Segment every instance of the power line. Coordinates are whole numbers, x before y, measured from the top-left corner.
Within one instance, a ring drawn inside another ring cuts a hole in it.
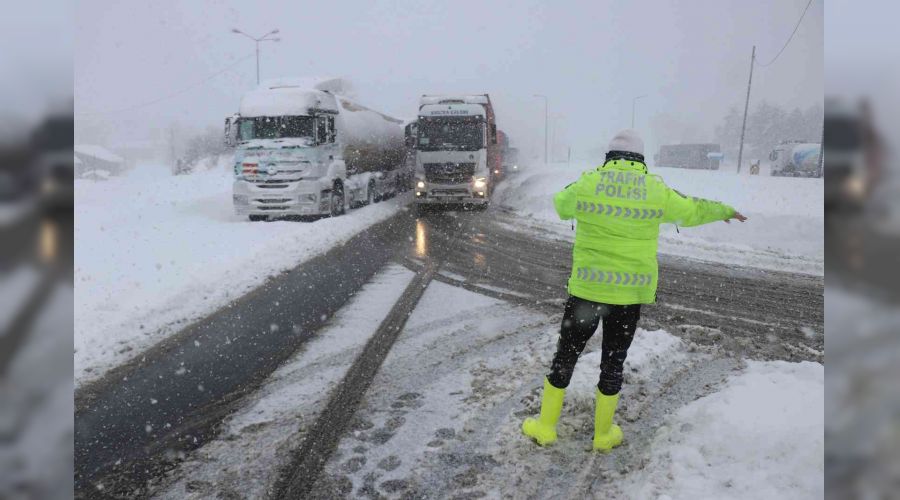
[[[767,63],[763,64],[757,63],[758,66],[763,67],[768,66],[772,64],[777,60],[787,47],[793,38],[796,33],[810,6],[813,0],[809,0],[804,10],[795,26],[793,31],[781,49],[773,59]]]
[[[202,85],[216,77],[228,71],[247,59],[253,57],[252,53],[239,59],[228,66],[187,87],[175,92],[153,100],[122,108],[110,110],[78,113],[75,113],[75,116],[89,116],[119,113],[138,109],[156,104],[183,94],[197,87]]]

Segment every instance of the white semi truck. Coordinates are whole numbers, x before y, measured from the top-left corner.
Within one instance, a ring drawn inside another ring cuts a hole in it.
[[[489,96],[485,94],[458,96],[421,96],[417,123],[415,201],[418,206],[429,205],[460,205],[486,208],[489,204],[493,187],[492,170],[500,168],[500,157],[494,113]]]
[[[820,177],[819,164],[819,156],[821,152],[821,144],[796,141],[785,141],[778,145],[770,152],[769,159],[771,163],[770,175],[775,176],[810,177]]]
[[[316,82],[288,80],[269,81],[243,96],[238,114],[226,119],[226,142],[235,146],[234,163],[233,204],[236,213],[253,221],[290,216],[342,215],[348,207],[360,206],[394,195],[400,188],[398,177],[404,158],[404,132],[401,121],[359,105],[341,94],[346,85],[340,78]]]

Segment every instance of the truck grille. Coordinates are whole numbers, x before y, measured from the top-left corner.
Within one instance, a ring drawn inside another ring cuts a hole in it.
[[[431,183],[448,184],[456,183],[454,184],[466,183],[470,181],[475,171],[476,163],[455,163],[450,162],[446,163],[424,163],[423,165],[427,182]]]

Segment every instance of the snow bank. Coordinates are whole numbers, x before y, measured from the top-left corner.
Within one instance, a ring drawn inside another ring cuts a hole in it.
[[[689,195],[719,200],[728,203],[750,218],[746,223],[716,223],[693,228],[680,228],[680,234],[672,224],[661,226],[659,252],[711,261],[820,275],[824,273],[823,179],[811,179],[740,175],[728,170],[712,171],[651,167],[650,171],[662,177],[668,185]],[[497,197],[500,204],[568,238],[575,238],[569,221],[559,221],[552,204],[553,195],[580,176],[582,172],[596,167],[589,164],[553,164],[543,167],[536,166],[506,180],[498,189]]]
[[[628,477],[625,489],[627,498],[687,499],[704,498],[754,499],[761,498],[822,498],[824,494],[824,412],[824,366],[817,363],[751,362],[744,372],[731,378],[722,390],[693,402],[679,410],[666,425],[658,430],[653,442],[648,465],[641,473]]]
[[[77,144],[72,147],[75,153],[113,163],[121,163],[125,161],[119,156],[111,152],[102,146],[86,144]]]
[[[78,384],[131,357],[189,322],[217,309],[264,282],[266,278],[290,268],[345,241],[363,229],[396,213],[402,204],[396,199],[351,212],[348,216],[309,223],[286,222],[250,223],[233,215],[231,201],[231,171],[224,166],[184,176],[173,176],[162,166],[142,166],[122,177],[102,182],[75,180],[75,377]]]

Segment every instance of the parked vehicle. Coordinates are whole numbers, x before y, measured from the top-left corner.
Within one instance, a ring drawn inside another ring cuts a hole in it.
[[[501,168],[501,158],[494,112],[488,94],[459,96],[423,96],[420,101],[417,129],[416,176],[415,201],[418,206],[429,205],[460,205],[487,208],[495,182],[493,171]]]
[[[657,166],[678,168],[699,169],[718,170],[722,157],[721,149],[719,144],[689,144],[667,145],[660,146],[659,152],[656,158]]]
[[[74,121],[71,115],[53,115],[46,118],[34,131],[31,138],[31,148],[38,154],[35,164],[40,180],[41,203],[46,210],[55,211],[72,211],[74,202],[74,188],[75,158],[73,154]]]
[[[343,83],[339,78],[313,84],[283,80],[268,82],[242,96],[239,114],[226,119],[226,140],[235,146],[233,197],[234,211],[255,221],[284,216],[342,215],[350,207],[362,206],[393,195],[399,190],[401,169],[405,157],[402,121],[367,108],[342,95]]]
[[[506,175],[515,174],[522,170],[519,162],[519,149],[510,147],[503,152],[502,157],[503,170]]]
[[[883,140],[876,130],[871,110],[865,101],[856,106],[842,100],[830,98],[826,100],[824,123],[825,128],[824,141],[824,175],[825,179],[824,202],[826,209],[839,208],[859,209],[865,206],[884,168],[885,148]]]
[[[819,156],[821,152],[821,144],[797,141],[785,141],[776,146],[769,155],[771,166],[770,172],[772,176],[811,177],[818,177],[822,175],[819,169]]]

